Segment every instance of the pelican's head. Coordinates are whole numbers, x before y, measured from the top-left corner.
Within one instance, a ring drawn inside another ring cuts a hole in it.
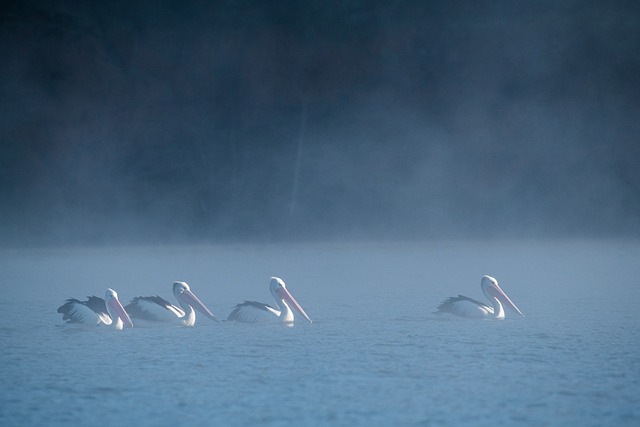
[[[117,326],[118,322],[118,317],[121,322],[129,327],[133,327],[133,324],[128,314],[124,308],[119,301],[118,297],[117,292],[110,288],[106,290],[105,297],[105,304],[108,312],[113,321]],[[120,329],[122,325],[118,328]]]
[[[176,281],[173,284],[173,292],[175,297],[179,299],[181,294],[182,294],[187,291],[191,291],[189,286],[186,282]]]
[[[288,291],[285,284],[283,280],[277,277],[271,277],[270,285],[270,289],[274,297],[278,298],[287,303],[289,307],[294,309],[311,323],[312,321],[300,305]]]
[[[486,275],[482,277],[481,286],[483,292],[488,299],[496,298],[498,300],[504,305],[508,307],[513,311],[517,313],[522,316],[524,316],[523,314],[500,287],[497,280],[490,276]]]
[[[114,299],[118,300],[118,296],[117,292],[110,288],[109,287],[106,291],[105,296],[105,302],[107,302],[112,299]]]
[[[217,320],[213,313],[192,293],[188,284],[180,281],[173,282],[173,292],[175,297],[180,303],[183,307],[189,306],[199,311],[206,316],[213,320]]]
[[[272,292],[276,292],[282,288],[286,289],[286,285],[284,281],[281,279],[277,277],[271,277],[270,286],[270,288]]]

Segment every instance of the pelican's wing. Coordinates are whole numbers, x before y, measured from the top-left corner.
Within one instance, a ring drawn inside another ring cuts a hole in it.
[[[245,301],[244,303],[238,304],[228,316],[227,320],[232,321],[236,321],[246,323],[256,323],[273,321],[281,312],[266,304],[253,301]]]
[[[58,308],[57,312],[63,314],[63,320],[70,323],[76,323],[88,325],[98,325],[102,323],[109,325],[113,322],[112,321],[106,309],[106,305],[104,299],[93,296],[89,296],[87,301],[83,302],[72,298],[67,300],[63,305]]]
[[[443,301],[437,308],[436,314],[441,314],[448,313],[463,317],[472,318],[481,318],[485,317],[489,314],[493,314],[493,308],[479,301],[459,294],[458,297],[451,297]]]
[[[131,303],[126,306],[125,309],[129,314],[131,318],[142,319],[152,321],[172,321],[185,315],[184,311],[179,307],[172,304],[163,298],[158,296],[149,296],[147,297],[136,297],[132,299]]]

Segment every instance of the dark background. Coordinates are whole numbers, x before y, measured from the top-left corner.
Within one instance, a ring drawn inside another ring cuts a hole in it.
[[[0,245],[151,243],[341,239],[422,239],[448,237],[640,237],[640,2],[630,1],[279,1],[157,1],[141,2],[23,1],[0,5]]]

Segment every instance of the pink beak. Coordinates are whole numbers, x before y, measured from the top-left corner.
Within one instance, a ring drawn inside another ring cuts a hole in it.
[[[214,314],[210,310],[189,290],[185,290],[181,295],[181,296],[187,304],[196,309],[203,314],[213,320],[218,321]]]
[[[290,307],[294,309],[311,323],[312,321],[300,305],[293,297],[286,288],[280,288],[278,294]]]
[[[505,305],[515,312],[524,317],[524,315],[510,299],[502,289],[497,285],[494,287],[489,287],[489,291],[493,296],[497,298]]]
[[[124,308],[121,304],[118,299],[112,298],[109,302],[112,309],[116,314],[123,322],[127,326],[133,328],[133,322]],[[115,319],[112,320],[115,321]]]

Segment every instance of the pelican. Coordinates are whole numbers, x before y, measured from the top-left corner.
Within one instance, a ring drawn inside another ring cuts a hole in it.
[[[271,277],[270,286],[270,290],[277,308],[274,308],[266,304],[253,301],[247,301],[237,305],[226,320],[248,323],[278,322],[290,324],[294,322],[294,315],[290,308],[293,308],[311,323],[312,321],[299,304],[288,291],[283,280],[277,277]]]
[[[213,313],[192,293],[188,284],[180,281],[173,282],[173,294],[178,302],[179,306],[174,305],[159,296],[135,297],[131,301],[125,308],[130,314],[132,318],[139,319],[150,322],[179,322],[185,326],[194,326],[196,319],[194,308],[211,319],[217,321]]]
[[[105,299],[94,296],[88,296],[88,301],[81,301],[72,298],[67,300],[64,304],[57,309],[57,312],[63,314],[63,321],[70,323],[76,323],[86,325],[109,325],[113,327],[117,330],[122,330],[125,323],[129,327],[134,327],[130,317],[119,301],[117,293],[110,288],[106,290]]]
[[[434,314],[441,314],[448,313],[459,316],[469,318],[487,318],[504,319],[505,315],[503,305],[505,305],[515,312],[522,316],[523,314],[500,287],[496,279],[490,276],[484,275],[481,281],[481,287],[482,291],[491,304],[491,306],[463,295],[458,295],[458,297],[451,297],[442,302],[437,308],[439,310]]]

